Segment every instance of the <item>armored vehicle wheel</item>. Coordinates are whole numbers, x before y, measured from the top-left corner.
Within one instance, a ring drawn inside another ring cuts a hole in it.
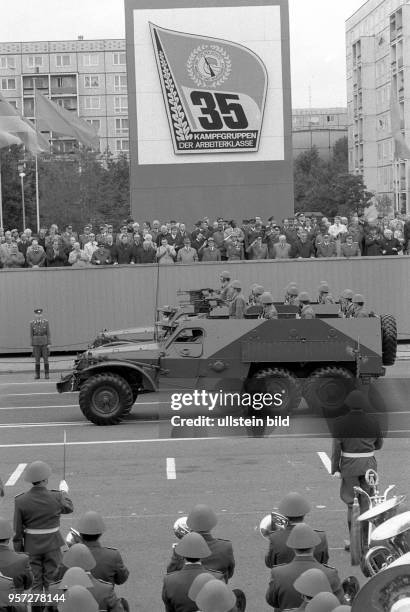
[[[397,345],[397,324],[394,316],[389,314],[384,314],[380,316],[381,321],[382,341],[382,364],[388,366],[394,365],[396,359]]]
[[[342,414],[341,408],[349,392],[353,390],[355,385],[355,380],[353,374],[348,370],[344,368],[332,367],[324,367],[316,370],[308,377],[305,383],[303,393],[305,399],[309,407],[310,411],[328,417],[334,417]]]
[[[82,385],[79,395],[79,402],[80,408],[86,418],[97,425],[113,425],[119,423],[124,415],[129,413],[133,404],[133,394],[130,386],[124,378],[115,374],[107,373],[102,373],[91,377]]]
[[[272,395],[280,394],[282,398],[282,405],[277,407],[276,411],[288,413],[298,409],[302,396],[299,382],[296,376],[288,370],[279,368],[270,368],[260,371],[255,374],[254,379],[259,385],[260,392],[268,393]],[[264,384],[264,388],[260,389],[261,385],[262,381]],[[275,411],[274,405],[271,410]]]

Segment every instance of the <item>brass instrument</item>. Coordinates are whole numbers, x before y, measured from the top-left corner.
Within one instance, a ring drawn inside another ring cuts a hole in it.
[[[83,541],[81,537],[79,532],[75,529],[71,527],[69,532],[66,537],[65,540],[66,545],[70,548],[73,545],[77,543],[82,543]]]
[[[379,543],[381,544],[371,547],[367,552],[364,559],[364,566],[368,571],[370,576],[374,576],[380,571],[397,562],[410,551],[410,542],[408,537],[410,529],[410,512],[404,512],[386,520],[377,526],[372,532],[370,539],[370,543]]]
[[[289,519],[285,516],[277,512],[273,511],[264,517],[261,521],[259,526],[259,530],[261,534],[264,538],[269,538],[270,534],[276,531],[286,529],[289,524]]]
[[[182,539],[185,535],[191,532],[191,530],[187,525],[187,516],[183,516],[178,518],[175,522],[173,526],[173,530],[175,535],[178,539]]]

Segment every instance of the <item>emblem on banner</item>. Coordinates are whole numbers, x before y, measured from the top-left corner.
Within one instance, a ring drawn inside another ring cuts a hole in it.
[[[175,154],[257,151],[259,147],[267,89],[267,71],[262,61],[253,51],[237,43],[165,29],[150,23],[153,46]]]

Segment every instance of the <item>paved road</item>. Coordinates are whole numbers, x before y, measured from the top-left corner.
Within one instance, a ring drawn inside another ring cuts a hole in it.
[[[238,566],[231,584],[244,589],[248,597],[250,611],[267,612],[270,608],[263,602],[269,575],[263,560],[266,544],[258,532],[259,521],[290,490],[299,490],[311,499],[314,508],[309,518],[312,525],[327,530],[331,551],[331,563],[338,568],[342,576],[352,573],[348,555],[340,548],[346,535],[344,507],[339,500],[338,482],[329,477],[326,466],[331,444],[325,435],[326,430],[319,419],[301,417],[293,419],[290,430],[272,429],[270,437],[255,439],[246,437],[243,430],[230,431],[235,437],[219,438],[212,429],[194,433],[196,440],[175,438],[167,423],[151,419],[169,413],[170,390],[139,399],[127,421],[115,427],[97,427],[85,421],[78,408],[76,394],[56,395],[54,381],[33,381],[28,373],[0,376],[0,454],[1,476],[7,484],[1,514],[11,518],[14,495],[27,487],[20,477],[25,464],[40,457],[55,466],[54,487],[62,476],[63,464],[62,434],[67,434],[67,477],[76,509],[74,518],[66,517],[62,523],[65,534],[82,511],[92,508],[103,512],[108,528],[104,542],[120,548],[134,575],[119,591],[131,601],[133,610],[149,612],[162,610],[160,595],[162,577],[174,538],[171,526],[177,517],[186,513],[193,504],[201,502],[212,504],[220,517],[215,534],[232,539]],[[386,412],[391,434],[379,456],[382,485],[396,483],[399,493],[409,493],[406,467],[410,458],[410,419],[406,413],[409,393],[408,364],[401,362],[390,370],[388,377],[374,385],[371,394],[378,412]]]

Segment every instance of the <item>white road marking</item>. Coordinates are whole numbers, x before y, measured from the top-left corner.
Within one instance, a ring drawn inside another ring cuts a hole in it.
[[[175,458],[169,457],[166,460],[166,467],[167,479],[172,480],[176,479],[176,471]]]
[[[14,486],[23,472],[26,467],[27,463],[20,463],[11,475],[5,484],[5,486]]]
[[[330,475],[331,472],[331,462],[326,452],[317,452],[317,453],[323,464],[325,468]]]

